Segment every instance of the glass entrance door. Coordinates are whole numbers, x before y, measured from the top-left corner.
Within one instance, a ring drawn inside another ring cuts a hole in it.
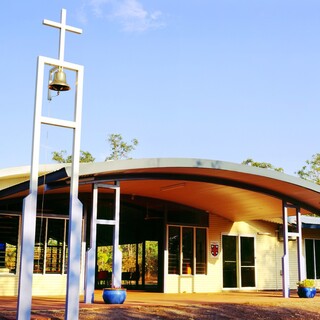
[[[223,288],[253,287],[255,287],[255,248],[254,237],[244,236],[235,236],[223,235],[222,238],[223,260]]]
[[[310,279],[320,279],[320,240],[310,239],[306,239],[305,242],[305,246],[306,266],[307,278]]]
[[[241,236],[240,239],[240,245],[241,259],[240,257],[241,264],[240,269],[241,267],[241,287],[255,287],[255,267],[254,238],[252,237],[245,237]]]
[[[223,253],[223,287],[226,288],[236,288],[237,286],[237,237],[235,236],[229,236],[223,235],[222,239],[223,239],[222,243]]]

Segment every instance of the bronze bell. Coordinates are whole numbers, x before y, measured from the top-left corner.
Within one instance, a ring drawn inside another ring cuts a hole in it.
[[[52,81],[50,82],[48,87],[49,87],[50,90],[59,91],[67,91],[71,89],[69,85],[67,84],[66,79],[66,75],[64,71],[63,72],[61,67],[59,67],[59,70],[54,73],[54,77]]]

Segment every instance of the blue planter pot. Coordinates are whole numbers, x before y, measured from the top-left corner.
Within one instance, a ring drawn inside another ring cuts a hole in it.
[[[126,298],[126,289],[117,289],[109,288],[105,288],[104,287],[102,296],[105,303],[110,304],[123,304]]]
[[[306,287],[298,287],[298,296],[301,298],[313,298],[316,294],[316,288]]]

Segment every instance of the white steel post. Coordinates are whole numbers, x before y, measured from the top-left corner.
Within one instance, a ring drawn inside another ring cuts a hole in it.
[[[298,206],[296,209],[296,223],[298,236],[297,237],[297,246],[298,266],[298,280],[301,281],[306,278],[305,260],[302,251],[302,231],[301,214],[300,209]]]
[[[288,239],[288,216],[287,207],[285,203],[284,202],[282,206],[283,214],[283,236],[284,250],[284,254],[282,258],[282,281],[283,287],[282,289],[283,293],[283,297],[287,298],[290,296],[289,279],[289,260]]]
[[[85,292],[85,296],[84,303],[94,303],[94,296],[95,274],[96,251],[97,217],[98,192],[98,188],[97,184],[93,184],[92,201],[92,211],[90,227],[90,247],[86,254],[86,273]]]
[[[75,102],[75,121],[73,145],[71,182],[70,191],[69,220],[68,265],[67,281],[66,308],[65,319],[73,320],[78,319],[79,313],[79,302],[81,262],[81,258],[82,212],[82,205],[78,198],[79,173],[80,149],[82,102],[83,68],[78,70],[76,81],[77,87]]]
[[[290,297],[289,264],[289,256],[288,241],[289,237],[297,237],[297,251],[298,273],[298,277],[299,281],[305,279],[306,275],[305,265],[305,261],[304,257],[302,253],[302,229],[300,208],[292,204],[286,203],[283,202],[283,228],[284,250],[284,255],[282,259],[283,285],[283,297]],[[289,232],[288,227],[288,208],[295,209],[296,221],[296,228],[297,228],[296,232]]]
[[[44,65],[39,57],[38,57],[36,88],[33,133],[33,139],[31,165],[30,182],[30,190],[29,195],[23,200],[22,219],[22,230],[20,264],[17,311],[17,319],[30,319],[31,313],[32,291],[33,268],[34,262],[34,252],[35,232],[36,222],[37,200],[38,179],[39,157],[40,149],[41,111],[42,101]]]
[[[115,219],[113,238],[113,259],[112,286],[118,288],[122,287],[121,286],[122,266],[122,253],[119,248],[119,239],[120,211],[120,189],[119,187],[115,189],[115,204],[114,221]],[[118,182],[116,186],[119,186]]]

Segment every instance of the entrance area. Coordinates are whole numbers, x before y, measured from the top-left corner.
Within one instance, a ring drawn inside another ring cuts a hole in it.
[[[244,236],[222,235],[223,259],[223,288],[242,288],[255,287],[255,238],[248,236]]]
[[[137,205],[139,199],[135,198],[135,205],[128,203],[122,202],[120,212],[119,248],[122,254],[122,275],[121,286],[131,290],[159,291],[163,291],[163,281],[161,275],[163,272],[163,256],[158,254],[163,251],[164,223],[163,212],[162,208],[156,208],[147,202],[140,199],[142,205]],[[110,287],[112,280],[113,234],[113,225],[97,225],[96,279],[96,288]],[[113,208],[113,202],[106,197],[102,197],[99,202],[98,213],[98,218],[104,218],[111,219]]]
[[[169,247],[169,259],[167,267],[169,275],[178,275],[190,280],[194,276],[207,274],[207,256],[206,252],[207,240],[208,214],[204,212],[176,204],[135,197],[127,198],[123,197],[120,210],[120,218],[119,247],[122,253],[122,281],[121,285],[132,290],[140,290],[164,292],[164,250],[165,245]],[[113,226],[98,224],[97,230],[96,288],[111,286],[112,274],[112,258]],[[113,203],[106,195],[100,194],[101,197],[98,202],[98,219],[112,219]]]
[[[312,239],[306,239],[305,242],[306,262],[307,279],[320,279],[320,240]]]
[[[134,244],[123,244],[119,246],[122,253],[122,286],[131,290],[140,289],[148,291],[158,290],[158,257],[159,253],[158,246],[158,241],[143,241],[145,242]],[[97,249],[97,265],[96,288],[108,287],[111,285],[112,269],[112,254],[113,246],[99,246]]]

